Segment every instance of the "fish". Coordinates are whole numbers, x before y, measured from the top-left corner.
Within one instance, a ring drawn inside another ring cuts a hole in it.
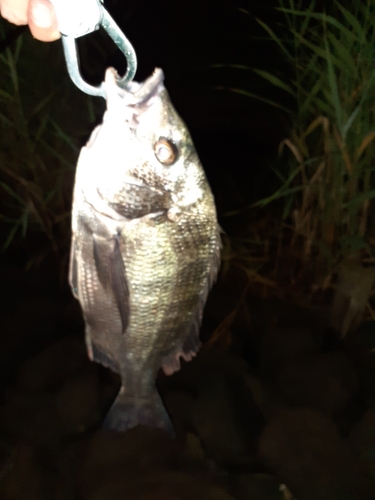
[[[138,425],[160,428],[173,434],[173,427],[156,386],[156,378],[160,368],[169,376],[181,368],[181,359],[189,361],[196,355],[200,347],[199,331],[207,295],[217,276],[220,259],[221,240],[214,198],[187,127],[175,110],[165,87],[163,71],[158,68],[142,83],[132,82],[123,88],[118,85],[115,70],[109,67],[105,74],[106,108],[102,123],[97,127],[80,153],[77,165],[73,196],[71,249],[69,279],[73,294],[79,300],[85,321],[85,339],[89,358],[117,373],[121,379],[121,388],[104,421],[104,426],[123,432]]]

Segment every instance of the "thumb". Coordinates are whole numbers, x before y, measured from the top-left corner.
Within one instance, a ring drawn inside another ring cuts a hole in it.
[[[54,8],[52,4],[47,0],[30,0],[28,7],[28,22],[32,35],[37,39],[41,41],[53,41],[59,39],[61,35],[58,29],[58,25]]]

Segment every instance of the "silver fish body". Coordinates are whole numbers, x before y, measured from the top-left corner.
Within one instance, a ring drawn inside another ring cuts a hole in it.
[[[171,374],[180,368],[180,357],[190,360],[199,350],[199,331],[203,309],[209,289],[216,276],[219,263],[220,237],[213,197],[187,128],[174,109],[163,83],[163,72],[159,69],[142,84],[132,83],[125,90],[117,87],[114,69],[106,72],[107,109],[102,124],[96,128],[86,146],[82,149],[77,166],[72,217],[72,238],[70,268],[70,283],[75,297],[80,301],[86,324],[86,342],[90,359],[105,365],[121,376],[122,387],[106,418],[105,425],[118,430],[125,430],[139,424],[159,427],[171,431],[171,423],[156,389],[155,378],[161,366],[166,374]]]

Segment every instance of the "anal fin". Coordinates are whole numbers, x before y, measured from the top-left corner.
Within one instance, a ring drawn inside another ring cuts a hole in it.
[[[194,324],[188,336],[182,344],[174,351],[163,359],[162,364],[162,369],[166,375],[171,375],[176,371],[180,370],[181,366],[180,361],[180,356],[186,361],[191,361],[195,357],[199,350],[201,345],[199,338],[199,329]]]

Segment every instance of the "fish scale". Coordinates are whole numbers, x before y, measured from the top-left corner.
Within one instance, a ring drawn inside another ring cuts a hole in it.
[[[93,133],[87,145],[82,149],[77,166],[72,217],[72,243],[70,267],[70,281],[73,293],[80,302],[86,325],[86,342],[90,358],[120,374],[122,386],[105,420],[105,426],[124,431],[139,424],[163,428],[172,433],[173,428],[156,388],[155,380],[160,367],[168,376],[180,368],[180,358],[190,361],[199,349],[199,329],[207,294],[217,274],[221,244],[214,200],[187,128],[175,111],[163,84],[163,72],[158,70],[142,84],[130,83],[126,89],[118,88],[114,71],[110,69],[106,74],[107,109],[102,123]]]

